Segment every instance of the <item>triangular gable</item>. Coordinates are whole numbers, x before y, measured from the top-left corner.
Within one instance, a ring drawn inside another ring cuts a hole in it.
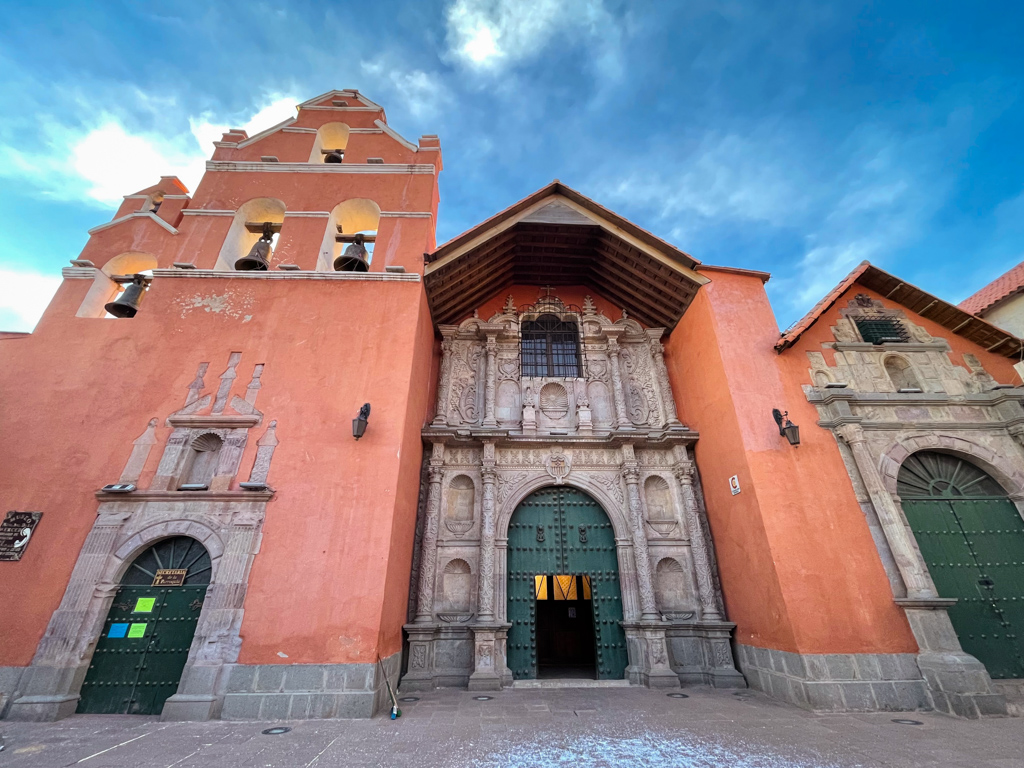
[[[299,109],[314,107],[315,108],[336,108],[341,109],[350,108],[369,108],[383,110],[381,106],[372,101],[355,89],[342,89],[329,91],[298,105]],[[331,103],[336,100],[349,102],[347,106],[336,107]]]
[[[709,280],[695,271],[698,260],[557,181],[547,186],[439,247],[433,254],[428,254],[424,279],[436,323],[454,323],[471,312],[481,302],[511,284],[557,285],[586,284],[629,310],[647,325],[673,328],[700,286]]]
[[[950,303],[936,297],[882,270],[865,260],[813,307],[811,311],[782,334],[775,347],[780,353],[792,345],[854,284],[860,284],[918,315],[934,322],[990,352],[997,353],[1013,359],[1019,359],[1024,348],[1024,344],[1020,339]]]

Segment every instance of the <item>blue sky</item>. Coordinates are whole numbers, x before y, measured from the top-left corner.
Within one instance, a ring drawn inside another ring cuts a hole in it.
[[[78,254],[91,227],[109,220],[120,196],[149,185],[161,174],[177,173],[193,188],[220,129],[241,124],[258,131],[294,114],[293,105],[333,88],[358,88],[387,109],[389,123],[408,138],[439,133],[444,156],[438,236],[440,243],[557,178],[706,262],[771,271],[769,292],[782,327],[796,319],[863,258],[949,300],[958,301],[1024,258],[1024,5],[1016,2],[748,2],[741,0],[629,3],[612,0],[377,0],[373,2],[6,3],[0,48],[0,209],[4,210],[0,271],[0,330],[30,330],[59,281],[59,269]]]

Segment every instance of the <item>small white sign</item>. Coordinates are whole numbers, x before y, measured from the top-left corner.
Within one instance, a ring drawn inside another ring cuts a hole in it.
[[[739,481],[737,475],[734,475],[729,478],[729,485],[732,495],[736,495],[740,493],[741,490]]]

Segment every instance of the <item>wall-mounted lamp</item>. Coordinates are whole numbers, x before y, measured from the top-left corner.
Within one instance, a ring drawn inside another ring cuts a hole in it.
[[[800,445],[799,427],[791,422],[788,417],[788,411],[782,412],[777,408],[772,411],[774,419],[778,426],[780,436],[785,436],[791,445]]]
[[[362,437],[366,429],[371,407],[369,403],[365,403],[360,410],[357,418],[353,419],[352,426],[353,435],[356,440]]]

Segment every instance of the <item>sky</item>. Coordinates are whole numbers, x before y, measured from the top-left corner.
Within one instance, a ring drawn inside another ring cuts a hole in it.
[[[1,0],[0,43],[0,330],[31,330],[60,281],[60,269],[79,254],[91,228],[110,220],[121,198],[174,173],[193,190],[223,128],[243,125],[252,134],[295,114],[294,105],[334,88],[356,88],[386,108],[389,124],[408,139],[438,133],[444,154],[437,242],[444,242],[556,178],[705,262],[772,272],[767,288],[781,328],[790,325],[864,258],[949,301],[961,300],[1024,258],[1024,6],[1018,2],[863,2],[708,0],[657,2],[602,0],[378,0],[371,2],[151,2],[29,3]]]

